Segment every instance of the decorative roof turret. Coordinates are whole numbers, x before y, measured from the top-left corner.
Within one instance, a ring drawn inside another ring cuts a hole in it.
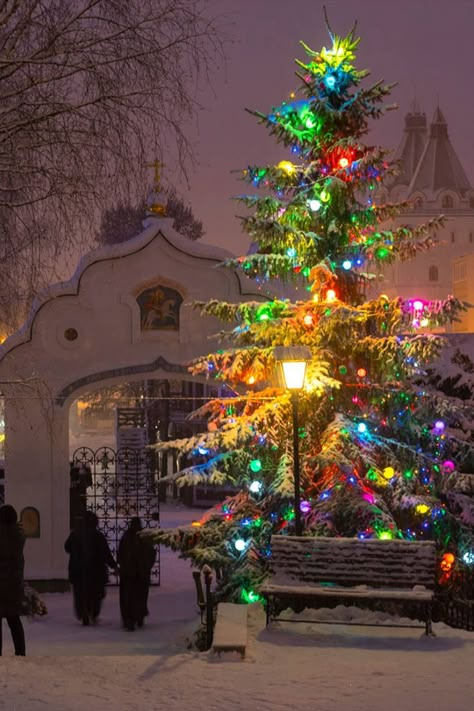
[[[421,112],[419,108],[418,103],[415,98],[412,106],[412,110],[405,116],[404,136],[395,153],[394,159],[399,162],[400,172],[395,178],[390,187],[397,185],[402,185],[409,186],[425,146],[427,137],[427,125],[426,114]]]
[[[430,127],[430,133],[417,167],[410,182],[408,192],[409,196],[417,191],[421,191],[430,196],[435,196],[441,190],[451,190],[462,196],[471,188],[470,183],[449,138],[446,119],[438,105],[435,111]]]

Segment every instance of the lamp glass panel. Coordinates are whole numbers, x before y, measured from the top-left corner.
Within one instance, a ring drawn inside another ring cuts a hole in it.
[[[303,388],[307,363],[304,361],[289,361],[287,362],[283,362],[282,365],[286,388],[292,390],[298,390]]]

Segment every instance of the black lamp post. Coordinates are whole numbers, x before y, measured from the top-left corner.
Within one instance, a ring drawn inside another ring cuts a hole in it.
[[[307,365],[311,358],[311,353],[310,349],[304,346],[282,347],[275,348],[274,354],[277,361],[281,363],[285,387],[291,392],[292,414],[293,438],[293,468],[294,482],[295,532],[297,536],[301,536],[302,532],[300,502],[300,476],[299,443],[298,433],[299,427],[299,415],[298,411],[299,393],[303,391]]]

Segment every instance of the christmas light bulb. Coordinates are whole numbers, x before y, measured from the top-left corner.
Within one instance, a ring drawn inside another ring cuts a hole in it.
[[[348,270],[350,270],[352,266],[352,262],[349,260],[345,260],[342,264],[343,269]]]
[[[321,206],[321,202],[316,199],[312,199],[307,201],[309,202],[307,203],[309,208],[312,212],[316,212],[320,210]]]
[[[249,385],[253,385],[255,382],[255,378],[253,375],[249,377],[247,382],[248,382]]]
[[[359,423],[357,429],[360,434],[363,434],[367,432],[367,427],[365,423]]]
[[[287,175],[291,175],[295,173],[296,169],[295,165],[289,161],[285,160],[278,162],[277,168],[281,170],[287,174]]]
[[[262,463],[260,459],[255,459],[250,462],[249,467],[252,472],[257,473],[262,469]]]
[[[288,257],[293,258],[295,257],[297,253],[295,248],[293,247],[289,247],[286,252]]]
[[[310,512],[312,508],[311,505],[312,504],[308,501],[301,501],[300,504],[300,511],[304,514],[306,514]]]
[[[303,320],[304,324],[307,326],[311,326],[313,322],[313,316],[310,314],[306,314]]]
[[[417,300],[413,302],[413,308],[415,311],[419,311],[423,310],[423,302],[419,300]]]
[[[346,158],[344,157],[339,160],[339,166],[342,168],[346,168],[349,164],[349,160]]]
[[[415,508],[416,513],[420,514],[422,515],[427,513],[430,511],[430,507],[428,505],[424,504],[418,504]]]
[[[468,565],[473,565],[474,563],[474,552],[472,551],[468,551],[464,553],[462,558],[463,562],[467,564]]]
[[[241,539],[237,539],[234,544],[235,547],[237,551],[241,552],[245,549],[246,545],[246,544],[245,540]]]
[[[326,294],[326,301],[329,302],[334,302],[337,298],[335,290],[329,288]]]
[[[391,479],[395,476],[395,472],[394,468],[389,466],[383,469],[382,474],[385,479]]]
[[[328,202],[330,199],[330,194],[327,190],[323,190],[320,194],[320,198],[323,203]]]
[[[263,486],[262,482],[254,480],[249,486],[249,491],[252,493],[257,494],[261,492]]]
[[[357,373],[358,377],[363,378],[364,378],[367,376],[367,372],[365,368],[359,368],[357,371]]]
[[[434,426],[434,430],[438,433],[440,433],[444,431],[445,429],[445,424],[443,421],[439,420],[435,422]]]

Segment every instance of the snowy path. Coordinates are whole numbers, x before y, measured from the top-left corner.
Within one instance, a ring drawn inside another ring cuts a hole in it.
[[[186,650],[186,640],[197,626],[195,598],[189,565],[168,551],[162,551],[162,587],[152,591],[150,619],[144,630],[131,633],[121,630],[119,624],[117,590],[109,590],[100,624],[97,628],[82,628],[72,617],[72,603],[70,594],[46,596],[51,611],[47,619],[26,623],[28,657],[21,659],[12,656],[8,631],[4,629],[4,656],[0,663],[0,709],[7,711],[102,711],[106,708],[122,711],[141,709],[176,711],[203,709],[207,711],[293,711],[303,708],[314,711],[467,711],[472,708],[474,693],[474,634],[435,625],[437,638],[427,640],[419,630],[279,623],[266,630],[262,611],[256,606],[249,607],[251,623],[248,653],[243,662],[237,654],[224,654],[219,658]],[[176,523],[182,522],[196,514],[185,510],[176,514]],[[342,607],[336,614],[341,619],[351,611]],[[173,512],[168,512],[166,525],[172,525]]]
[[[120,625],[119,594],[118,587],[109,586],[97,627],[83,627],[73,616],[72,594],[46,594],[42,596],[48,606],[49,614],[44,618],[37,618],[25,623],[28,655],[41,655],[60,656],[157,654],[164,651],[182,650],[198,625],[196,597],[190,564],[178,558],[177,554],[161,546],[161,585],[150,589],[149,605],[150,613],[144,628],[133,633],[123,630]],[[171,527],[188,523],[203,512],[183,508],[175,510],[165,506],[162,515],[162,527]],[[11,654],[9,631],[4,629],[4,654]]]

